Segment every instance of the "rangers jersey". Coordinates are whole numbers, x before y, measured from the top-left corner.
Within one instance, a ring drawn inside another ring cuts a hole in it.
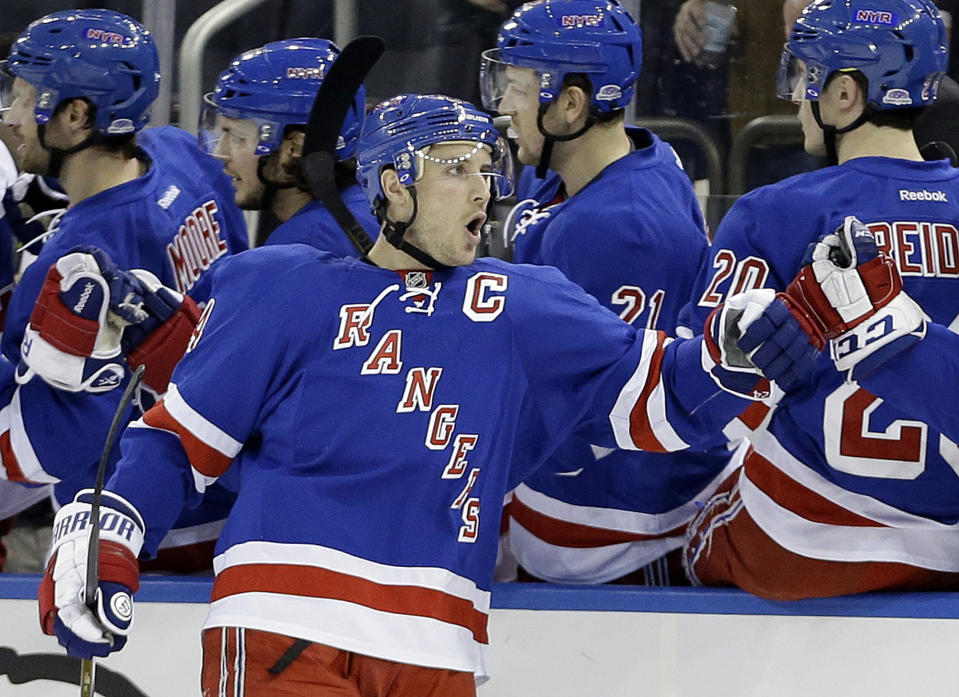
[[[341,256],[360,256],[359,252],[337,223],[324,204],[314,199],[294,214],[291,218],[280,225],[269,235],[265,244],[270,245],[300,243]],[[344,203],[369,236],[374,242],[378,234],[379,224],[372,212],[365,194],[359,184],[353,184],[340,193]]]
[[[185,501],[193,501],[217,478],[233,471],[240,481],[238,498],[217,544],[216,575],[207,627],[232,626],[261,629],[394,661],[486,674],[487,622],[503,495],[526,477],[577,425],[592,442],[609,446],[672,450],[722,441],[720,426],[747,403],[719,389],[701,367],[701,339],[671,341],[661,332],[636,332],[555,270],[484,259],[465,267],[439,271],[391,271],[297,245],[258,248],[223,261],[215,272],[214,293],[164,398],[123,434],[123,457],[107,487],[139,509],[146,524],[145,555],[151,554]],[[527,425],[543,434],[539,457],[514,457]]]
[[[959,323],[954,323],[951,328],[935,324],[928,325],[925,337],[917,344],[904,353],[897,355],[860,380],[861,386],[924,423],[931,424],[953,441],[959,442],[959,412],[952,407],[955,401],[954,395],[959,394],[959,337],[956,333],[959,329]]]
[[[233,203],[233,188],[216,160],[200,151],[193,136],[177,128],[164,127],[144,130],[137,139],[147,171],[141,177],[82,200],[68,208],[51,238],[45,243],[35,263],[26,268],[13,294],[2,337],[3,356],[14,366],[19,362],[22,342],[32,309],[50,265],[76,246],[91,245],[104,250],[120,269],[144,268],[154,273],[162,283],[203,301],[210,293],[204,277],[217,259],[246,248],[243,217]],[[103,443],[122,392],[120,388],[104,393],[70,393],[54,389],[37,377],[16,387],[11,370],[2,383],[5,387],[0,414],[0,450],[6,479],[35,483],[55,483],[55,498],[62,503],[71,501],[76,491],[92,484]],[[219,507],[215,516],[223,518],[228,505]],[[111,463],[120,455],[115,447]]]
[[[699,265],[706,257],[708,244],[698,201],[671,147],[646,129],[628,129],[635,151],[609,165],[573,197],[565,197],[560,176],[551,173],[511,214],[515,262],[554,266],[632,326],[674,332],[680,308],[687,302]],[[576,434],[560,446],[546,464],[516,489],[509,505],[509,546],[520,565],[537,577],[556,582],[602,583],[625,575],[681,546],[685,527],[697,511],[696,504],[709,496],[722,479],[729,453],[722,447],[710,453],[690,452],[664,454],[603,449]]]
[[[868,390],[869,384],[848,383],[825,354],[810,381],[788,394],[768,418],[766,426],[750,436],[752,448],[745,456],[738,483],[745,509],[764,533],[790,552],[820,560],[892,562],[949,572],[959,572],[959,447],[923,414],[901,410]],[[699,327],[706,315],[732,293],[759,286],[783,290],[798,270],[808,244],[839,226],[846,215],[855,215],[875,233],[878,243],[896,259],[906,290],[934,321],[949,326],[959,314],[959,174],[947,161],[918,162],[880,157],[858,157],[839,166],[797,176],[742,196],[723,220],[696,285],[689,314],[692,328]],[[942,387],[926,382],[915,387],[930,404],[952,403],[953,395],[941,392]],[[701,550],[691,549],[687,554],[694,560]]]

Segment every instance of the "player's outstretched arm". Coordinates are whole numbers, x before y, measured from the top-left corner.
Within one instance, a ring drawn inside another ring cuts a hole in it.
[[[803,268],[787,289],[786,296],[805,313],[829,341],[830,355],[839,371],[847,371],[848,379],[859,380],[888,360],[922,339],[926,331],[926,318],[920,306],[903,291],[902,281],[893,259],[878,247],[871,231],[852,215],[833,233],[826,235],[808,248]]]

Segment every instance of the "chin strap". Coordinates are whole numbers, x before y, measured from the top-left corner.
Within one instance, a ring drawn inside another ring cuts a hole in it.
[[[97,135],[94,131],[85,139],[79,143],[69,148],[65,149],[56,148],[47,146],[45,142],[45,128],[46,124],[38,124],[37,126],[40,145],[50,153],[50,157],[46,176],[54,178],[58,178],[66,156],[87,148],[92,144]]]
[[[836,128],[835,126],[824,124],[821,115],[819,101],[815,100],[811,102],[812,112],[817,123],[823,132],[827,158],[829,165],[838,165],[838,156],[836,142],[836,136],[851,131],[867,122],[875,110],[868,106],[863,110],[865,111],[851,123],[842,128]]]
[[[566,135],[558,135],[549,133],[546,129],[543,122],[545,115],[552,103],[540,103],[537,118],[537,128],[544,137],[544,141],[541,151],[541,155],[535,173],[536,177],[542,179],[546,176],[555,142],[563,142],[572,140],[581,136],[599,120],[591,110],[583,127],[574,133]]]
[[[405,232],[414,221],[418,211],[418,205],[415,188],[411,186],[407,188],[413,201],[413,212],[408,221],[392,221],[385,215],[385,205],[383,209],[382,218],[384,222],[382,233],[388,242],[397,249],[419,262],[435,270],[443,270],[452,268],[439,262],[424,251],[413,245],[404,239]]]

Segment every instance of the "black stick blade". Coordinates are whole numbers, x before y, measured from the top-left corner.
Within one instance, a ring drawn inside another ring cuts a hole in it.
[[[313,103],[303,147],[303,163],[305,174],[314,196],[323,203],[359,253],[365,255],[372,246],[372,240],[343,202],[335,181],[336,144],[347,113],[361,85],[385,48],[384,40],[375,36],[361,36],[350,42],[341,52],[324,78]]]

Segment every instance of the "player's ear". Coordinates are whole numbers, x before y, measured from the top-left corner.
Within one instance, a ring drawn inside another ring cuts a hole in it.
[[[589,114],[590,102],[590,98],[583,88],[576,85],[569,85],[563,89],[559,96],[558,100],[560,104],[562,115],[566,123],[572,125],[580,122],[584,123]]]
[[[411,197],[406,187],[401,183],[395,170],[387,168],[380,173],[381,186],[388,205],[393,206],[399,213],[405,212],[405,208],[411,203]]]
[[[837,106],[844,111],[861,110],[865,108],[866,102],[866,96],[864,91],[858,82],[850,74],[841,74],[834,80],[834,94]]]
[[[48,138],[54,147],[68,148],[87,139],[92,128],[94,115],[92,106],[82,98],[73,98],[63,102],[57,107],[48,129]]]
[[[302,157],[303,145],[305,141],[305,132],[297,130],[293,130],[284,137],[281,146],[284,156],[291,158],[298,158]]]
[[[67,129],[72,132],[89,131],[93,127],[94,113],[94,107],[84,99],[78,98],[73,98],[65,102],[58,110],[62,115],[62,122]]]

